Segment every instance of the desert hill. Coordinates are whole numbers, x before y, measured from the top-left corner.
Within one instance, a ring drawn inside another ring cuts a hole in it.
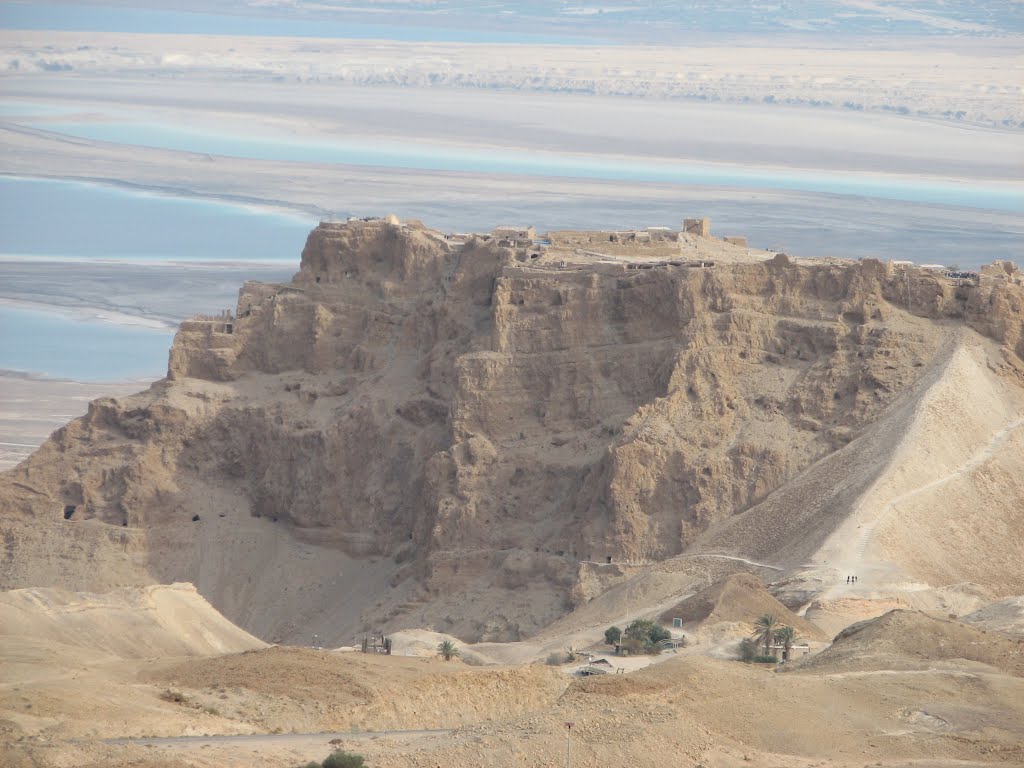
[[[189,583],[122,589],[104,594],[74,593],[59,589],[37,588],[12,590],[0,593],[0,637],[5,644],[28,642],[41,646],[55,645],[87,650],[117,658],[128,659],[162,656],[202,656],[212,654],[237,652],[265,647],[264,643],[225,620]]]
[[[239,653],[264,648],[265,644],[227,621],[187,583],[120,589],[103,594],[76,593],[50,588],[31,588],[0,592],[0,744],[17,738],[35,740],[141,735],[164,729],[173,733],[198,733],[209,715],[198,709],[177,707],[160,698],[160,689],[138,686],[137,670],[161,659],[177,659],[190,664],[210,655]],[[223,732],[251,732],[253,727],[226,722]],[[6,759],[0,751],[0,764],[20,764]]]
[[[959,618],[964,621],[985,629],[992,629],[1012,635],[1024,637],[1024,595],[993,602]]]
[[[773,615],[780,624],[790,626],[797,630],[801,638],[809,640],[826,640],[826,636],[819,628],[795,614],[773,596],[758,578],[750,574],[737,573],[717,582],[680,602],[660,615],[660,622],[670,624],[674,618],[681,618],[684,625],[696,626],[721,622],[735,622],[751,624],[760,616],[766,614]]]
[[[917,611],[893,610],[877,618],[849,626],[840,633],[829,648],[817,655],[798,660],[793,669],[803,672],[811,670],[822,673],[892,670],[928,670],[948,665],[951,661],[962,666],[964,662],[978,662],[1015,677],[1024,677],[1024,640],[986,631],[958,621],[931,616]]]
[[[1020,568],[1009,568],[1019,549],[1024,392],[1024,289],[1012,264],[997,264],[969,281],[882,262],[799,261],[685,233],[649,246],[612,243],[608,233],[550,233],[548,246],[510,236],[447,237],[417,223],[388,220],[323,223],[308,236],[300,270],[288,285],[245,284],[234,315],[186,320],[175,337],[167,377],[136,396],[99,400],[17,468],[0,476],[1,586],[95,589],[189,580],[230,620],[268,640],[310,639],[345,645],[361,631],[423,626],[471,640],[506,641],[528,636],[655,563],[702,572],[694,555],[759,560],[787,581],[779,595],[791,608],[817,597],[874,600],[904,590],[969,581],[996,598],[1024,592]],[[856,593],[834,593],[846,570],[867,573]],[[983,525],[958,524],[974,513],[984,515]]]

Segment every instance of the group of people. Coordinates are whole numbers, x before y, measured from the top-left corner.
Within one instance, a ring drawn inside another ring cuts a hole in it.
[[[856,583],[857,581],[857,576],[849,576],[848,574],[846,582],[848,585],[852,583]]]

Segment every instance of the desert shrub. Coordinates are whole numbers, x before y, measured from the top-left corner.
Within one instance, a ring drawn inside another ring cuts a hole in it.
[[[754,663],[771,664],[776,664],[778,660],[777,660],[775,656],[769,655],[759,655],[754,657],[753,661]]]
[[[186,705],[190,703],[189,698],[180,692],[169,689],[167,689],[159,694],[159,698],[167,702]]]
[[[605,630],[604,637],[605,643],[609,645],[616,645],[620,640],[622,636],[622,630],[616,626],[612,626]]]
[[[737,650],[740,658],[743,662],[752,663],[758,655],[757,645],[751,638],[744,638],[738,643]]]
[[[647,641],[650,630],[656,625],[653,621],[642,619],[637,619],[628,625],[624,633],[626,638],[637,639],[643,641]]]
[[[326,758],[322,764],[322,768],[367,768],[364,759],[361,755],[347,752],[343,750],[338,750]]]
[[[666,629],[653,621],[644,619],[637,619],[630,624],[625,631],[624,635],[626,639],[623,643],[623,647],[627,647],[632,641],[632,645],[640,644],[638,648],[628,647],[631,653],[643,652],[656,655],[661,652],[660,642],[671,638],[671,633]]]
[[[648,631],[648,640],[652,645],[671,638],[671,634],[668,629],[656,624]]]

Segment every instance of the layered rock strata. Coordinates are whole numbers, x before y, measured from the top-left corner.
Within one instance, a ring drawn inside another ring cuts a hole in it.
[[[234,317],[186,320],[175,337],[167,377],[139,395],[93,402],[87,415],[60,429],[38,453],[0,479],[6,555],[0,568],[1,587],[49,585],[79,589],[179,579],[193,580],[219,546],[232,546],[230,528],[203,542],[202,526],[212,519],[245,516],[276,524],[275,532],[362,560],[388,563],[390,586],[366,599],[360,620],[337,630],[425,623],[472,638],[512,639],[540,628],[589,595],[575,588],[586,562],[653,562],[679,555],[702,533],[752,506],[859,435],[926,371],[952,326],[967,325],[1002,344],[1009,376],[1019,376],[1024,349],[1024,290],[1012,265],[998,265],[969,282],[871,260],[844,264],[795,262],[782,255],[760,260],[729,244],[714,266],[590,257],[503,246],[481,236],[457,244],[415,222],[322,223],[308,237],[299,271],[288,285],[245,284]],[[230,618],[252,627],[246,602],[224,586],[203,591]],[[330,586],[290,596],[314,612]],[[242,560],[236,577],[244,582],[261,564]]]

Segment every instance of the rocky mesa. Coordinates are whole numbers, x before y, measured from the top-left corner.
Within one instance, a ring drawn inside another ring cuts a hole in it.
[[[878,478],[863,473],[848,504],[829,502],[828,512],[785,492],[852,453],[949,369],[950,356],[969,346],[1001,404],[1002,427],[1024,412],[1024,287],[1016,267],[1004,262],[964,277],[879,261],[800,260],[683,232],[664,242],[639,244],[608,233],[551,233],[546,239],[443,235],[416,222],[391,219],[318,225],[308,236],[299,271],[288,285],[245,284],[235,314],[186,320],[175,337],[166,377],[138,395],[93,402],[87,415],[58,430],[36,454],[0,478],[0,586],[103,590],[120,586],[189,581],[226,617],[265,640],[293,639],[315,629],[331,642],[371,629],[427,626],[471,640],[514,640],[537,631],[632,570],[700,551],[766,557],[788,573],[806,564]],[[1006,479],[981,510],[996,520],[1016,521],[1024,504],[1019,486]],[[756,547],[734,529],[770,507],[766,532]],[[1024,584],[980,576],[976,580],[997,597],[1024,592]]]

